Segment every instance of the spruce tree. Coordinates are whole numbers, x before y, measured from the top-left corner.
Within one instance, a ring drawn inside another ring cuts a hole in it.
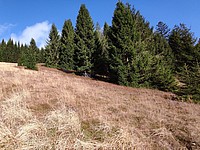
[[[13,58],[14,48],[14,43],[12,39],[9,39],[6,45],[6,47],[3,53],[4,56],[3,61],[6,62],[13,62]]]
[[[174,57],[174,61],[175,71],[178,73],[183,71],[185,65],[189,66],[193,66],[195,60],[194,59],[194,44],[196,40],[194,37],[192,32],[187,28],[185,24],[180,24],[180,26],[178,26],[176,25],[170,34],[169,39],[169,43],[173,53]]]
[[[107,38],[108,38],[109,30],[110,30],[110,26],[105,22],[103,30],[103,35]]]
[[[152,73],[151,81],[152,87],[163,90],[170,91],[175,91],[176,89],[176,84],[173,71],[174,66],[173,61],[174,58],[171,47],[169,45],[165,37],[156,31],[154,34],[153,41],[153,47],[151,51],[153,56],[154,56],[152,69],[153,75]]]
[[[165,37],[156,31],[154,34],[153,41],[154,47],[153,51],[152,51],[155,56],[160,60],[164,61],[168,67],[169,66],[172,70],[174,68],[173,59],[174,61],[174,56],[171,48],[168,42]]]
[[[156,26],[156,33],[160,34],[162,36],[166,39],[170,36],[169,35],[170,30],[166,24],[163,22],[161,21],[160,20]]]
[[[164,90],[173,90],[176,83],[171,70],[170,65],[166,65],[171,58],[164,58],[169,54],[171,54],[171,50],[165,38],[157,33],[158,36],[155,36],[153,32],[153,28],[150,28],[149,22],[145,21],[144,17],[140,13],[133,8],[131,12],[130,5],[125,5],[118,1],[114,15],[111,28],[108,33],[109,33],[109,41],[110,67],[110,75],[111,81],[119,84],[132,86],[137,87],[152,87]],[[157,44],[156,42],[161,42],[161,44]]]
[[[27,61],[26,67],[29,69],[37,70],[37,65],[36,67],[37,61],[37,54],[38,48],[37,48],[35,40],[32,38],[30,42],[30,44],[28,48]]]
[[[59,53],[60,43],[60,39],[58,31],[55,25],[56,24],[52,24],[51,30],[50,31],[49,38],[47,42],[47,45],[45,51],[45,63],[47,67],[56,67],[58,66],[59,58]]]
[[[197,45],[195,46],[196,39],[194,37],[192,32],[187,28],[185,24],[181,24],[178,26],[176,25],[170,34],[169,39],[169,43],[172,49],[172,51],[174,55],[174,65],[176,76],[178,80],[183,86],[179,86],[179,89],[177,93],[178,94],[185,97],[189,97],[193,99],[199,99],[200,92],[199,91],[200,86],[198,81],[200,76],[199,71],[200,54]]]
[[[109,34],[109,40],[111,41],[109,45],[110,49],[110,76],[111,82],[118,83],[116,84],[128,85],[128,76],[130,73],[130,69],[129,69],[132,63],[134,53],[133,40],[132,42],[134,29],[133,27],[134,25],[133,19],[129,5],[125,6],[122,2],[118,2],[115,9],[111,28]]]
[[[4,39],[3,39],[0,45],[0,61],[3,61],[1,62],[5,61],[5,57],[6,43]]]
[[[74,38],[75,46],[75,52],[74,56],[75,66],[75,70],[80,71],[86,71],[91,72],[92,64],[92,57],[94,50],[94,27],[92,19],[89,13],[89,12],[84,4],[82,4],[80,8],[79,13],[77,17],[77,19],[75,31],[75,40]]]
[[[108,44],[107,37],[100,31],[100,27],[97,25],[99,27],[96,27],[95,36],[95,50],[93,56],[93,69],[92,69],[94,74],[102,75],[104,76],[108,76],[109,61]]]
[[[27,55],[28,47],[27,46],[22,44],[20,48],[19,58],[17,64],[18,62],[18,66],[25,66],[26,64],[27,57],[28,53]]]
[[[24,66],[29,69],[36,70],[38,69],[36,65],[37,65],[37,54],[38,48],[37,48],[35,40],[32,38],[30,42],[30,45],[29,46],[25,45],[26,46],[22,45],[21,48],[20,55],[18,61],[18,66]]]
[[[62,31],[62,33],[60,43],[59,61],[59,66],[64,69],[71,70],[74,68],[74,58],[73,60],[74,52],[74,31],[71,20],[66,20],[68,21],[65,21]]]
[[[187,99],[191,99],[199,102],[200,100],[200,70],[199,62],[197,62],[194,67],[190,67],[185,64],[182,74],[181,78],[185,85],[179,88],[181,89],[179,91],[178,94],[186,98]]]
[[[41,63],[45,63],[45,49],[42,47],[39,51],[39,55],[38,62]]]

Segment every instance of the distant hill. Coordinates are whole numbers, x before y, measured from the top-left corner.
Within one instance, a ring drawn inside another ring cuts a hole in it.
[[[39,66],[37,71],[28,70],[11,63],[0,63],[0,149],[149,149],[169,149],[200,149],[200,105],[198,104],[175,101],[176,97],[174,94],[156,90],[131,88],[129,87],[120,86],[70,74],[54,69],[47,68],[43,66]]]

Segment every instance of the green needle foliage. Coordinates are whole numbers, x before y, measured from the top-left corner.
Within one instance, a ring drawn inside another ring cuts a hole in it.
[[[74,70],[79,73],[83,72],[92,74],[94,78],[99,78],[116,84],[135,87],[155,88],[165,91],[173,91],[181,96],[190,98],[199,101],[200,99],[200,73],[199,69],[200,59],[200,42],[196,42],[196,38],[194,38],[194,34],[187,28],[185,24],[176,25],[171,31],[166,24],[161,21],[159,21],[154,31],[149,22],[143,17],[139,11],[127,4],[118,1],[115,8],[112,20],[112,24],[110,26],[106,23],[104,24],[103,31],[98,23],[95,29],[89,11],[83,3],[81,6],[77,17],[75,29],[73,26],[71,20],[66,20],[63,25],[61,38],[54,23],[52,26],[47,44],[45,48],[38,49],[33,38],[28,46],[15,43],[10,38],[6,43],[3,39],[0,45],[0,61],[11,62],[18,62],[18,65],[26,66],[31,69],[36,69],[36,62],[45,62],[46,66],[51,67],[59,68],[67,70]]]
[[[18,62],[18,66],[24,66],[29,69],[36,70],[38,69],[36,65],[37,65],[37,56],[38,48],[37,48],[35,40],[32,38],[30,42],[30,45],[28,46],[25,45],[24,47],[22,44],[21,48],[20,55]]]
[[[60,43],[60,39],[58,31],[54,23],[51,28],[51,30],[49,36],[49,40],[48,40],[45,52],[45,62],[46,66],[51,67],[56,67],[58,66],[59,58],[59,53]]]
[[[89,12],[84,4],[82,5],[81,5],[77,19],[75,31],[75,37],[74,41],[75,43],[75,52],[74,56],[75,66],[74,65],[75,70],[80,71],[86,71],[91,72],[92,64],[92,57],[94,50],[94,41],[95,43],[94,34],[94,27],[92,19],[90,16]]]
[[[38,48],[37,48],[35,40],[32,38],[30,42],[29,48],[28,49],[27,62],[26,67],[29,69],[37,70],[37,65],[36,67],[37,61],[37,56]]]
[[[59,61],[59,64],[60,68],[64,69],[71,70],[74,68],[74,58],[73,60],[74,52],[74,46],[75,48],[74,39],[74,31],[71,20],[66,20],[68,21],[65,21],[62,32],[60,43]]]
[[[104,36],[103,34],[100,30],[100,27],[101,26],[97,25],[95,33],[95,50],[93,54],[93,69],[92,67],[93,74],[96,74],[104,76],[108,76],[109,70],[108,71],[109,65],[109,59],[108,44],[108,40],[105,34]]]

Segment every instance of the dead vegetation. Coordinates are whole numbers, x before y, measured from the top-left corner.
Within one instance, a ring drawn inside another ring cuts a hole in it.
[[[164,149],[168,150],[173,149],[200,149],[200,105],[191,103],[173,101],[174,95],[170,93],[167,93],[155,90],[141,89],[137,89],[119,86],[69,74],[64,73],[55,69],[51,69],[43,67],[39,67],[39,71],[26,70],[22,68],[18,68],[15,64],[0,63],[0,144],[0,149],[10,150],[11,149],[66,149],[123,149]]]

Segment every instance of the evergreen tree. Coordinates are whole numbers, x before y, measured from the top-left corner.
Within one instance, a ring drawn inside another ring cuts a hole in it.
[[[3,57],[4,55],[3,61],[6,62],[13,62],[13,58],[14,48],[14,43],[12,39],[9,39],[6,45],[6,47],[4,51],[3,52]]]
[[[153,42],[154,46],[154,50],[152,51],[155,56],[160,60],[164,61],[167,64],[165,65],[172,69],[174,68],[173,59],[174,61],[174,56],[171,48],[168,42],[165,37],[160,34],[156,31],[154,34],[154,42],[153,40],[154,44]]]
[[[169,45],[165,37],[159,33],[157,32],[155,32],[154,36],[154,40],[152,53],[154,57],[153,66],[152,65],[153,73],[151,78],[152,82],[151,80],[152,87],[157,88],[163,90],[171,91],[175,91],[176,89],[176,84],[173,71],[174,66],[173,61],[174,58],[171,47]]]
[[[182,96],[187,99],[191,99],[196,101],[200,101],[200,71],[199,62],[198,64],[197,62],[196,67],[190,67],[185,64],[184,68],[181,75],[182,83],[183,81],[184,85],[180,87],[179,88],[178,94]]]
[[[115,83],[137,87],[152,87],[164,90],[173,90],[176,83],[171,70],[171,66],[167,64],[170,59],[170,56],[166,58],[164,57],[171,53],[171,50],[165,38],[161,35],[157,33],[155,35],[153,32],[153,28],[150,28],[149,24],[140,13],[133,8],[131,12],[130,5],[125,5],[119,1],[115,10],[111,28],[108,33],[109,33],[109,41],[110,67],[110,77],[111,81]],[[160,44],[155,43],[160,41]]]
[[[74,54],[74,31],[71,20],[66,20],[68,21],[65,21],[62,32],[61,38],[61,42],[59,56],[60,61],[59,62],[59,66],[64,69],[71,70],[74,68],[74,62],[73,58]]]
[[[35,40],[32,38],[30,42],[30,45],[29,46],[25,45],[26,46],[22,45],[21,47],[20,56],[18,60],[18,66],[24,66],[29,69],[36,70],[37,70],[37,65],[36,67],[37,61],[37,53],[38,49],[36,45]]]
[[[95,33],[95,50],[93,56],[93,73],[96,74],[101,75],[108,76],[109,60],[108,46],[108,42],[106,36],[102,34],[100,30],[100,26],[98,25],[97,25]]]
[[[133,7],[132,12],[132,13],[134,21],[134,29],[135,27],[134,34],[134,41],[138,46],[141,45],[145,45],[141,43],[150,42],[151,42],[150,39],[151,41],[153,30],[153,28],[150,28],[150,23],[147,21],[145,19],[140,13],[139,11],[136,11]]]
[[[27,54],[28,48],[26,44],[24,47],[23,43],[20,48],[20,50],[18,62],[18,66],[25,66],[26,64],[27,55],[29,54]]]
[[[38,56],[39,54],[38,58],[38,62],[41,63],[45,63],[45,49],[42,47],[39,51],[39,52]]]
[[[108,36],[110,28],[108,24],[106,22],[104,25],[103,31],[103,35],[107,38],[108,38]]]
[[[161,21],[159,22],[158,23],[156,27],[156,33],[160,34],[162,36],[166,39],[170,36],[169,35],[170,30],[166,24]]]
[[[0,45],[0,61],[5,61],[5,54],[6,46],[6,42],[3,40],[5,39],[3,39]]]
[[[116,8],[114,12],[114,16],[112,21],[112,25],[109,33],[110,45],[110,72],[110,76],[111,82],[112,82],[124,85],[128,85],[128,76],[130,72],[130,69],[129,69],[133,59],[134,53],[133,40],[132,42],[133,36],[134,29],[133,31],[134,24],[133,19],[130,8],[130,6],[125,6],[122,2],[118,2],[116,6]]]
[[[90,16],[89,12],[84,4],[82,5],[81,5],[77,19],[75,31],[75,38],[74,43],[75,41],[75,53],[74,57],[75,65],[75,70],[80,71],[86,71],[91,72],[92,64],[92,57],[94,50],[94,30],[92,18]]]
[[[173,55],[174,53],[174,63],[176,76],[178,80],[181,84],[183,86],[179,86],[179,91],[176,93],[182,96],[187,97],[198,100],[200,100],[200,85],[198,80],[200,75],[199,70],[200,55],[198,47],[198,44],[195,46],[196,39],[194,37],[192,32],[184,25],[186,24],[180,24],[180,26],[175,26],[171,33],[169,37],[169,43],[172,49]]]
[[[45,62],[46,66],[51,67],[56,67],[58,66],[59,58],[59,53],[60,43],[60,39],[57,28],[56,27],[54,23],[51,28],[49,36],[49,40],[48,40],[45,52]]]
[[[189,30],[185,25],[186,24],[180,24],[180,26],[175,26],[171,33],[170,32],[169,40],[170,48],[171,46],[174,57],[174,61],[175,71],[177,72],[181,72],[184,68],[185,65],[189,66],[193,66],[194,62],[195,62],[194,57],[194,44],[196,40],[194,39],[193,35],[194,34],[190,32],[190,28]]]
[[[152,74],[150,82],[151,83],[151,87],[165,91],[171,91],[175,92],[177,89],[177,83],[176,83],[174,75],[170,65],[165,61],[157,57],[157,59],[154,58],[154,65],[152,67]]]
[[[36,67],[37,61],[37,56],[38,48],[37,48],[35,40],[32,38],[30,42],[29,48],[28,49],[27,62],[26,67],[29,69],[37,70],[37,65]]]

